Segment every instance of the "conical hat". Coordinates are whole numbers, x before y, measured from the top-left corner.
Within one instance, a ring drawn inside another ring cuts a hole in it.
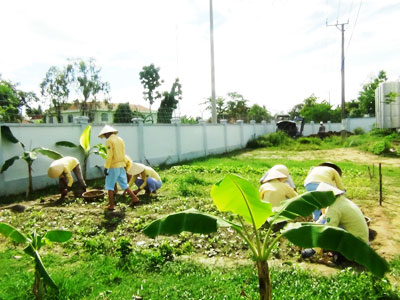
[[[99,138],[103,138],[104,136],[104,134],[109,133],[118,133],[118,130],[117,130],[112,127],[108,125],[105,125],[101,131],[98,136]]]
[[[129,174],[132,175],[137,175],[141,173],[145,170],[145,165],[140,163],[133,163],[131,167],[128,171]]]
[[[51,178],[58,178],[63,173],[64,167],[62,164],[51,164],[48,170],[48,176]]]
[[[318,185],[316,191],[332,191],[336,197],[337,196],[344,194],[345,192],[329,184],[322,182]]]
[[[288,178],[289,176],[289,171],[286,166],[282,165],[276,165],[266,172],[260,180],[260,182],[261,184],[265,182],[267,182],[273,179],[282,178]]]
[[[325,162],[318,165],[319,166],[326,166],[332,168],[337,171],[340,176],[342,175],[342,171],[340,167],[335,164],[331,162]]]

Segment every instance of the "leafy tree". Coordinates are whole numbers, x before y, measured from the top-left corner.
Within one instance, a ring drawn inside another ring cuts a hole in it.
[[[334,122],[340,122],[340,110],[337,108],[332,110],[332,107],[327,101],[323,100],[318,104],[318,99],[313,93],[311,96],[305,99],[302,107],[299,111],[299,115],[305,119],[305,122],[315,121],[317,122],[321,121],[325,122],[329,121]]]
[[[21,90],[17,89],[18,84],[15,84],[10,81],[2,80],[0,76],[0,115],[2,118],[2,122],[17,122],[22,120],[21,111],[23,106],[29,109],[31,104],[39,101],[39,98],[32,92],[25,92]]]
[[[1,128],[1,136],[5,138],[8,141],[15,144],[20,144],[23,150],[23,154],[18,156],[18,155],[6,160],[0,170],[0,174],[7,170],[7,169],[13,165],[14,161],[19,159],[23,159],[27,163],[28,171],[28,184],[26,192],[27,199],[33,191],[32,176],[32,165],[38,156],[39,153],[55,160],[64,157],[59,153],[50,149],[42,147],[37,147],[31,150],[26,150],[25,145],[16,138],[12,133],[8,126],[3,125]]]
[[[219,96],[219,97],[216,98],[216,107],[217,121],[222,120],[220,119],[225,119],[227,112],[227,110],[225,102],[226,101],[225,98]],[[206,110],[212,112],[212,98],[210,97],[204,102],[200,104],[206,105]]]
[[[366,113],[361,109],[360,105],[360,102],[357,100],[352,100],[350,101],[345,103],[346,114],[351,118],[363,117],[362,116]]]
[[[197,124],[199,123],[198,120],[192,117],[188,117],[185,115],[181,117],[180,120],[182,124]]]
[[[140,80],[144,88],[144,93],[143,91],[144,99],[149,102],[150,115],[152,116],[151,109],[152,104],[153,106],[154,101],[161,98],[161,94],[160,93],[157,89],[163,82],[160,78],[159,72],[161,68],[156,68],[153,63],[148,66],[144,66],[142,70],[139,74]]]
[[[360,103],[360,109],[362,110],[363,114],[368,114],[372,116],[376,115],[375,114],[375,91],[377,87],[378,87],[380,83],[387,81],[387,77],[385,71],[381,70],[376,78],[372,78],[371,81],[363,85],[362,89],[359,93],[359,95],[358,99]]]
[[[228,101],[226,107],[227,105],[227,113],[228,119],[232,120],[233,121],[241,119],[242,120],[246,122],[249,109],[250,109],[247,105],[248,100],[244,99],[244,97],[240,94],[236,92],[231,92],[226,95],[232,100]]]
[[[272,120],[272,116],[271,115],[263,105],[262,107],[257,104],[254,104],[249,110],[248,115],[248,119],[250,120],[254,120],[258,123],[259,123],[264,120],[264,121],[268,121],[267,122]]]
[[[89,116],[89,122],[93,122],[93,115],[92,111],[99,107],[99,103],[97,97],[102,94],[104,94],[106,100],[110,88],[109,83],[101,80],[100,75],[101,68],[97,67],[94,59],[92,57],[87,61],[80,59],[76,59],[71,61],[73,62],[66,67],[71,68],[73,81],[72,81],[76,88],[76,91],[81,94],[82,98],[75,101],[80,108],[81,116]]]
[[[132,115],[132,113],[129,103],[121,104],[123,103],[119,104],[115,112],[114,117],[114,123],[131,123]]]
[[[38,251],[47,243],[55,242],[59,242],[59,243],[68,241],[72,237],[72,232],[63,230],[53,230],[49,231],[43,235],[39,235],[34,230],[30,235],[26,236],[10,225],[0,222],[0,234],[10,238],[13,242],[26,245],[24,252],[33,258],[35,263],[35,279],[33,285],[33,292],[37,300],[38,299],[43,299],[46,291],[46,285],[48,285],[55,289],[59,289],[45,268]]]
[[[30,107],[26,109],[26,114],[30,117],[34,117],[41,116],[43,115],[43,111],[41,105],[40,105],[36,108],[32,108]]]
[[[54,112],[56,114],[58,122],[61,123],[61,111],[65,108],[69,98],[70,92],[70,85],[73,81],[72,73],[73,69],[71,64],[62,69],[62,70],[54,66],[50,67],[40,85],[41,91],[42,96],[46,97],[50,102],[50,107],[49,111],[50,113]]]
[[[170,92],[165,91],[163,94],[163,99],[160,104],[160,106],[157,113],[157,122],[160,123],[171,123],[172,116],[173,110],[177,108],[178,101],[182,99],[182,95],[181,84],[179,83],[179,79],[177,78],[173,84]]]
[[[304,103],[301,103],[296,105],[289,111],[289,114],[290,118],[292,121],[295,117],[300,115],[300,112],[303,107],[304,107]]]
[[[268,262],[271,252],[282,237],[286,237],[292,243],[305,248],[318,247],[333,251],[338,251],[348,259],[364,266],[378,277],[383,277],[385,273],[389,271],[388,263],[375,252],[368,244],[341,228],[311,223],[300,222],[290,223],[280,232],[273,234],[273,225],[279,222],[290,220],[294,220],[299,217],[305,217],[311,214],[313,210],[323,208],[332,204],[336,198],[332,192],[308,192],[296,197],[282,202],[280,207],[273,211],[270,203],[260,201],[258,191],[251,183],[236,175],[228,175],[212,187],[211,196],[219,211],[232,213],[228,220],[192,209],[185,211],[168,215],[151,223],[143,231],[148,236],[154,238],[159,235],[165,235],[178,234],[184,231],[205,234],[217,231],[219,227],[229,227],[237,233],[249,247],[256,262],[260,295],[261,300],[272,300],[272,287]],[[259,229],[266,221],[268,230],[262,239]]]

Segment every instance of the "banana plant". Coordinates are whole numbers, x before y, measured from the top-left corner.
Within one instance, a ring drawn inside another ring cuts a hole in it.
[[[309,248],[316,247],[339,252],[349,260],[354,261],[365,267],[376,276],[381,277],[389,270],[388,263],[382,258],[366,243],[343,229],[314,223],[300,222],[290,223],[277,233],[273,233],[272,229],[274,224],[284,221],[294,220],[298,217],[305,217],[311,215],[312,211],[326,207],[332,204],[336,199],[333,192],[308,192],[291,199],[282,202],[280,207],[272,209],[270,204],[259,200],[258,190],[248,181],[236,175],[229,174],[211,188],[211,196],[219,211],[233,213],[233,219],[237,222],[225,220],[219,217],[203,213],[193,209],[169,215],[152,222],[143,231],[148,236],[154,238],[160,235],[178,234],[184,231],[205,234],[215,232],[221,227],[231,227],[247,244],[255,259],[258,273],[260,300],[272,300],[272,287],[268,262],[272,249],[283,236],[296,245]],[[259,229],[266,221],[269,227],[263,237]]]
[[[27,199],[33,191],[32,176],[32,166],[33,162],[37,159],[39,153],[55,160],[63,157],[63,155],[53,150],[43,147],[37,147],[31,150],[26,150],[25,145],[16,138],[12,133],[8,126],[2,125],[1,128],[1,135],[8,141],[15,144],[20,144],[23,150],[23,154],[18,156],[14,156],[9,159],[5,161],[0,170],[0,174],[7,170],[7,169],[13,165],[14,161],[19,159],[23,159],[27,163],[28,169],[28,184],[26,192]]]
[[[37,299],[43,299],[45,293],[48,285],[54,289],[58,289],[57,286],[49,274],[44,266],[38,251],[41,247],[50,242],[58,242],[60,243],[68,241],[72,237],[72,232],[63,230],[53,230],[49,231],[43,235],[39,235],[34,231],[30,234],[26,236],[13,227],[0,221],[0,234],[10,238],[14,242],[25,245],[24,252],[33,258],[35,263],[35,278],[33,286],[33,293]]]
[[[84,157],[83,170],[83,177],[86,181],[87,167],[87,162],[89,157],[91,153],[94,153],[102,156],[102,153],[100,147],[101,143],[91,148],[90,144],[91,140],[91,125],[88,125],[83,131],[80,136],[79,142],[79,146],[71,142],[67,141],[60,141],[55,143],[55,145],[79,149],[82,153]]]

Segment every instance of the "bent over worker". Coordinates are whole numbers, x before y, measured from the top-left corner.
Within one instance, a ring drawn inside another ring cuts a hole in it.
[[[128,171],[128,175],[132,176],[128,185],[132,185],[134,182],[137,186],[139,188],[133,192],[136,194],[141,190],[145,190],[146,194],[155,193],[162,186],[162,182],[160,177],[156,171],[152,168],[143,164],[139,163],[133,163],[131,167]]]
[[[80,195],[86,191],[86,184],[83,178],[79,162],[75,157],[67,156],[60,159],[53,161],[50,166],[48,170],[48,176],[51,178],[59,178],[59,185],[61,196],[60,200],[64,199],[67,194],[68,189],[72,186],[74,180],[71,174],[73,171],[78,181],[79,185],[79,189],[78,193]]]
[[[99,138],[106,138],[106,147],[107,153],[104,172],[106,176],[105,184],[105,188],[108,192],[109,203],[105,208],[109,210],[114,210],[115,205],[114,200],[114,188],[117,181],[120,187],[124,190],[130,195],[131,199],[131,205],[137,204],[139,200],[133,192],[129,188],[127,181],[127,177],[125,169],[126,164],[125,161],[125,144],[123,140],[115,134],[119,132],[109,125],[105,125],[99,134]]]

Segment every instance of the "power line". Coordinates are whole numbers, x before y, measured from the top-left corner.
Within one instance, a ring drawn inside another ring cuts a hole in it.
[[[339,0],[338,4],[337,17],[337,23],[338,23],[340,8],[341,4],[341,0]]]
[[[351,33],[347,47],[348,48],[346,49],[347,51],[350,45],[350,41],[351,42],[354,31],[358,20],[359,14],[362,4],[362,0],[360,0],[360,3],[356,18],[352,31],[352,33]]]

